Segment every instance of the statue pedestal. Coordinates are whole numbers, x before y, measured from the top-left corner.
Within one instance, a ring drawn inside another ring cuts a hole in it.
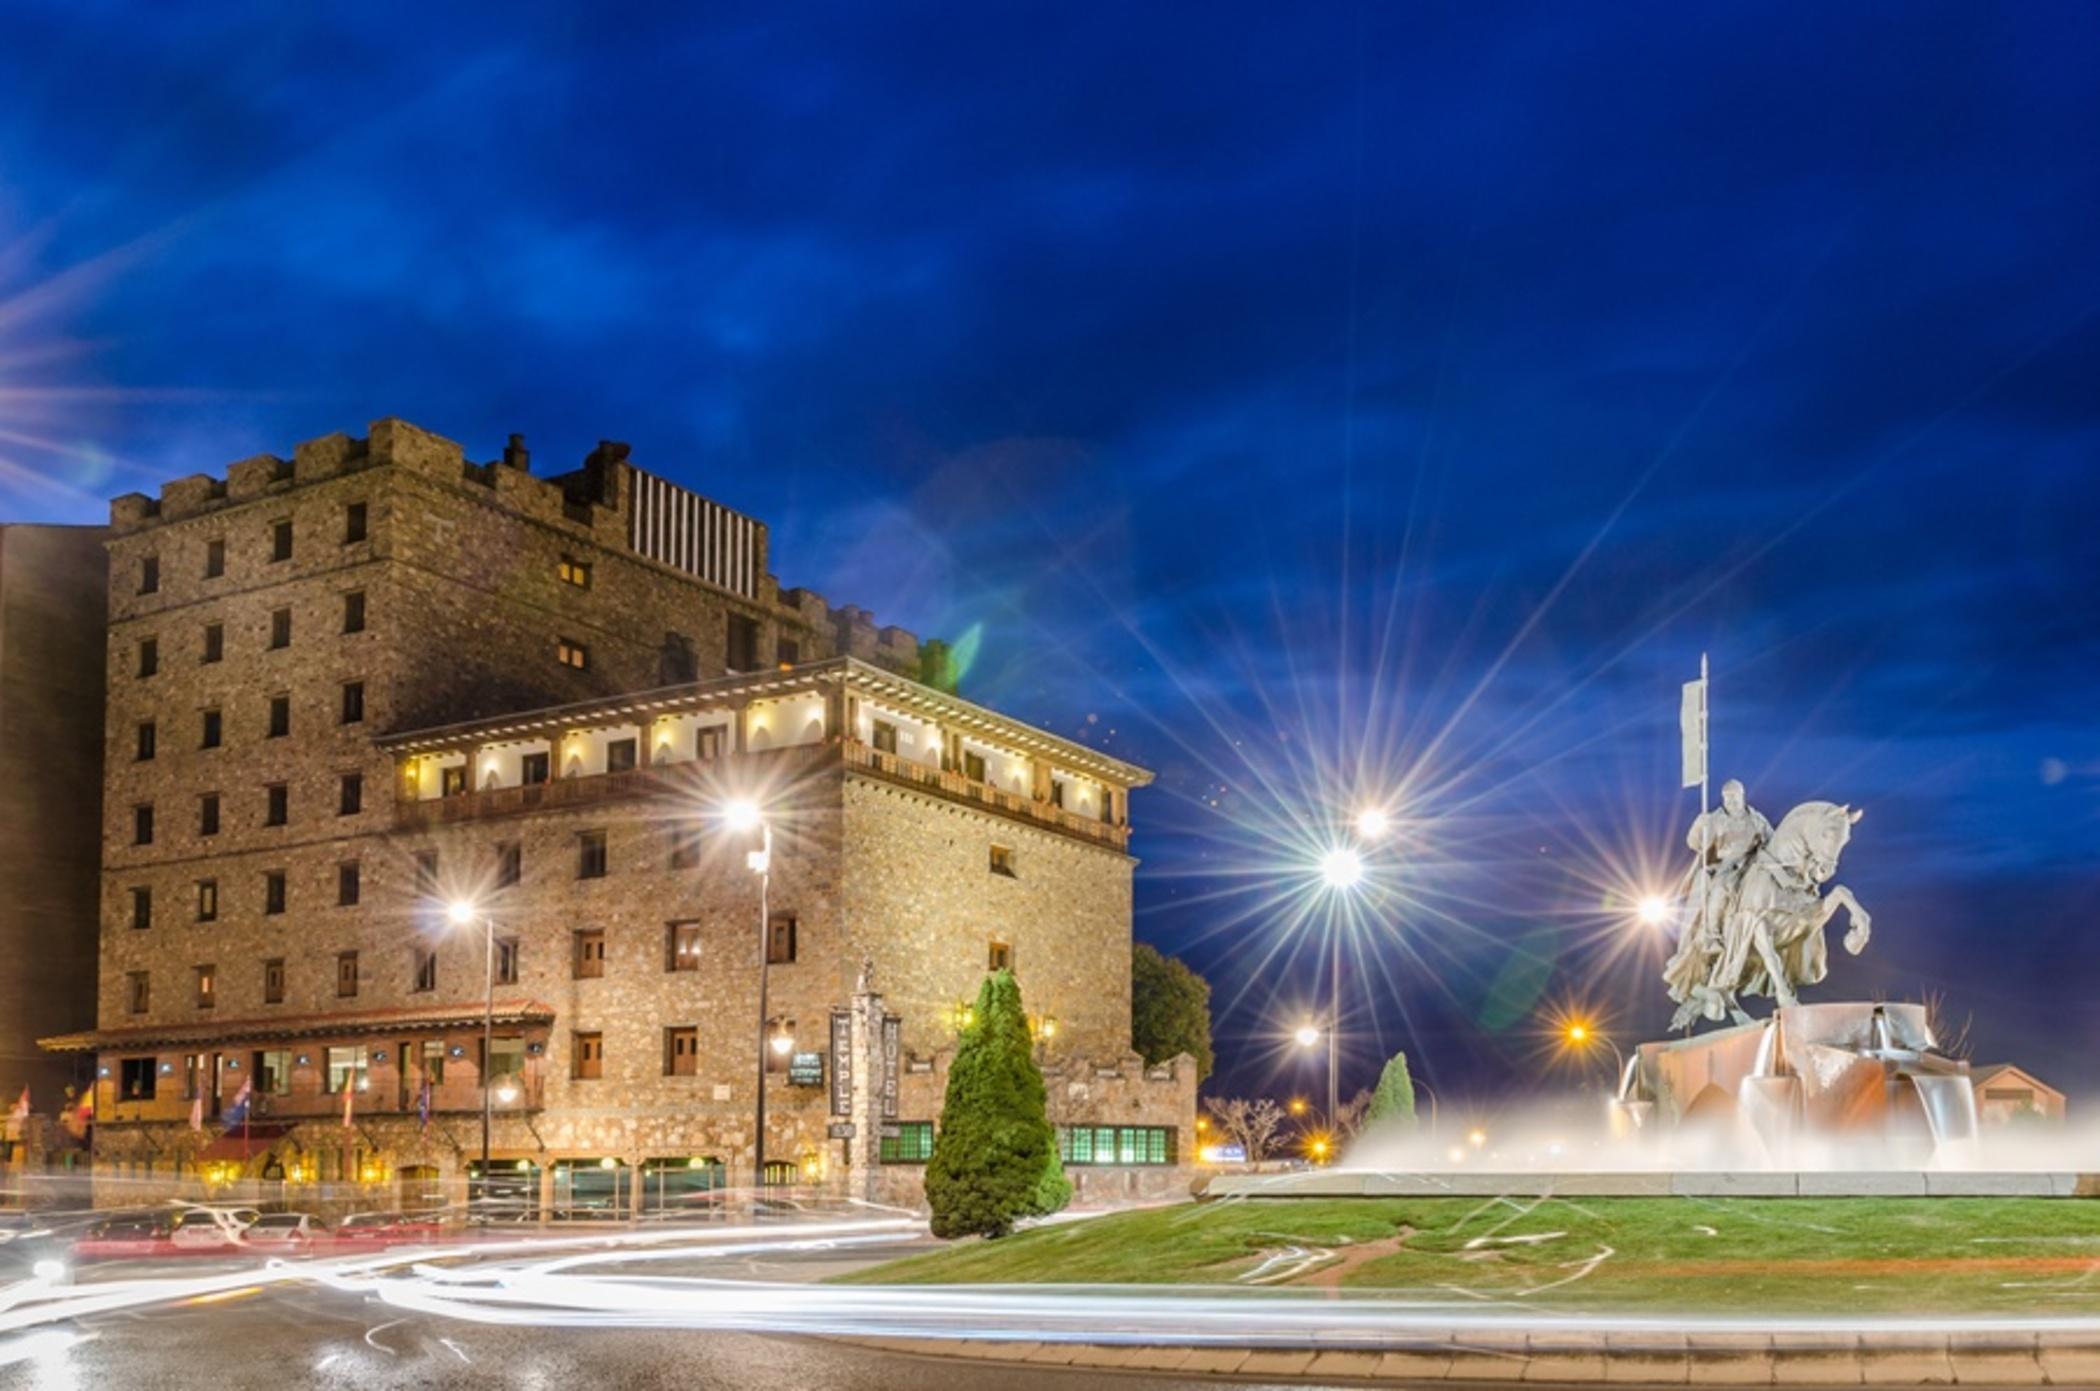
[[[1641,1044],[1614,1108],[1615,1129],[1636,1125],[1644,1133],[1704,1129],[1723,1142],[1754,1143],[1768,1162],[1779,1163],[1825,1145],[1856,1155],[1918,1163],[1948,1162],[1973,1145],[1978,1124],[1967,1064],[1938,1054],[1921,1004],[1841,1003],[1783,1006],[1770,1019],[1675,1040]]]

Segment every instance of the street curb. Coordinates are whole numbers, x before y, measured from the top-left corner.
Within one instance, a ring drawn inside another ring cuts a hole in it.
[[[943,1338],[834,1336],[833,1341],[900,1354],[1021,1365],[1261,1379],[1266,1383],[1353,1384],[1479,1382],[1660,1386],[1881,1385],[2100,1386],[2100,1341],[2054,1334],[1863,1337],[1843,1334],[1809,1336],[1744,1333],[1681,1335],[1554,1334],[1533,1336],[1514,1331],[1506,1335],[1367,1347],[1181,1345],[1042,1341],[1015,1343]]]

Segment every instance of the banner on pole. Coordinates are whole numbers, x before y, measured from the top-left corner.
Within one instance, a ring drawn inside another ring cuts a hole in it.
[[[1703,678],[1685,683],[1682,688],[1680,719],[1682,750],[1682,786],[1687,789],[1701,785],[1707,778],[1707,680]]]

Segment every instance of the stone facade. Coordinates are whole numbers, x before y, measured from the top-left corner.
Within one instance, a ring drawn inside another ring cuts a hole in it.
[[[559,1201],[557,1167],[715,1162],[733,1182],[753,1179],[761,940],[759,884],[717,813],[729,797],[763,798],[775,832],[768,909],[793,923],[793,955],[766,968],[771,1028],[816,1055],[870,960],[921,1070],[899,1079],[916,1121],[938,1113],[923,1091],[987,967],[1010,961],[1044,1026],[1046,1063],[1100,1077],[1129,1070],[1130,875],[1126,796],[1147,774],[917,683],[918,640],[768,576],[764,528],[651,478],[605,444],[575,474],[534,478],[516,439],[500,462],[471,464],[456,445],[393,420],[359,440],[339,436],[113,505],[98,1029],[48,1042],[97,1055],[97,1159],[127,1174],[179,1175],[229,1149],[212,1123],[248,1079],[271,1074],[232,1170],[347,1182],[374,1174],[450,1184],[479,1153],[485,971],[492,938],[501,944],[493,1153]],[[844,1179],[826,1083],[805,1084],[808,1060],[783,1057],[768,1078],[767,1158],[812,1179]],[[1137,1107],[1190,1154],[1194,1078],[1131,1076]],[[356,1070],[346,1124],[329,1063]],[[475,905],[464,927],[444,912],[454,901]]]
[[[107,602],[101,528],[9,525],[0,527],[0,959],[8,964],[0,974],[0,1114],[12,1108],[26,1087],[39,1114],[57,1106],[64,1086],[84,1079],[74,1061],[39,1051],[38,1037],[88,1027],[94,1020],[103,676],[100,629]],[[0,1161],[15,1144],[31,1148],[28,1128],[8,1121],[0,1131]]]

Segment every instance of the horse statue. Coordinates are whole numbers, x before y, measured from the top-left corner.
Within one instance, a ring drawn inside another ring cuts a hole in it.
[[[1664,972],[1672,999],[1680,1003],[1671,1029],[1685,1029],[1700,1017],[1752,1022],[1739,1003],[1740,995],[1765,995],[1782,1007],[1798,1003],[1797,987],[1818,983],[1828,974],[1824,929],[1842,907],[1851,923],[1842,944],[1849,953],[1859,955],[1871,937],[1871,917],[1848,888],[1836,883],[1824,889],[1863,810],[1819,800],[1795,806],[1750,858],[1731,902],[1703,906],[1697,926],[1686,937]]]

